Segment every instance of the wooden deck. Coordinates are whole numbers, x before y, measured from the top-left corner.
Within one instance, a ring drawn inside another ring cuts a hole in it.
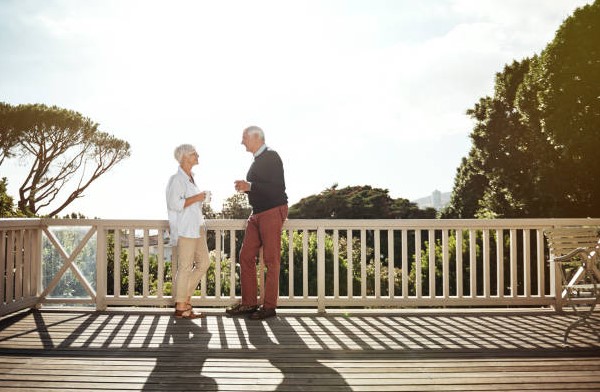
[[[0,390],[56,391],[83,390],[192,390],[331,391],[514,390],[600,390],[600,342],[585,330],[574,330],[569,339],[570,347],[562,347],[562,334],[572,317],[543,310],[501,312],[481,311],[408,311],[365,313],[354,311],[323,315],[282,309],[277,317],[266,321],[252,321],[241,318],[227,318],[220,309],[212,311],[206,319],[184,321],[172,319],[170,310],[115,310],[101,312],[60,309],[23,312],[0,320]],[[594,322],[600,321],[596,313]]]

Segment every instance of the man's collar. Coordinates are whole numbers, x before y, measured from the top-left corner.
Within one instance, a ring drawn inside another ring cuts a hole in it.
[[[267,148],[266,144],[263,144],[254,154],[255,159],[257,157],[264,152]]]

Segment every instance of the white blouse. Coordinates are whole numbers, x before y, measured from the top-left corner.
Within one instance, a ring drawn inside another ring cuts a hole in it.
[[[184,208],[185,199],[198,194],[199,190],[191,178],[179,167],[177,173],[170,177],[166,190],[166,198],[170,231],[170,245],[176,246],[178,237],[200,238],[201,228],[204,224],[204,217],[202,213],[202,202],[196,202]]]

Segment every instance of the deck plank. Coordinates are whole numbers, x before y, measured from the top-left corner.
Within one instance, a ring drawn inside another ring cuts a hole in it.
[[[587,330],[576,330],[570,335],[568,348],[562,345],[562,333],[571,320],[570,316],[546,311],[465,313],[455,312],[424,313],[414,312],[382,314],[345,313],[324,315],[283,312],[275,318],[259,322],[238,318],[228,318],[219,311],[211,311],[206,319],[176,321],[168,310],[115,310],[104,312],[59,309],[23,312],[0,320],[0,390],[79,390],[101,391],[170,390],[270,391],[390,391],[449,390],[472,391],[574,390],[589,391],[600,390],[600,343]]]

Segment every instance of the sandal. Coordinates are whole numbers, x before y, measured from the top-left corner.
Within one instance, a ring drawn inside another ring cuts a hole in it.
[[[175,318],[182,319],[189,319],[204,318],[206,314],[202,313],[194,313],[191,309],[187,309],[181,310],[175,309],[174,316]]]

